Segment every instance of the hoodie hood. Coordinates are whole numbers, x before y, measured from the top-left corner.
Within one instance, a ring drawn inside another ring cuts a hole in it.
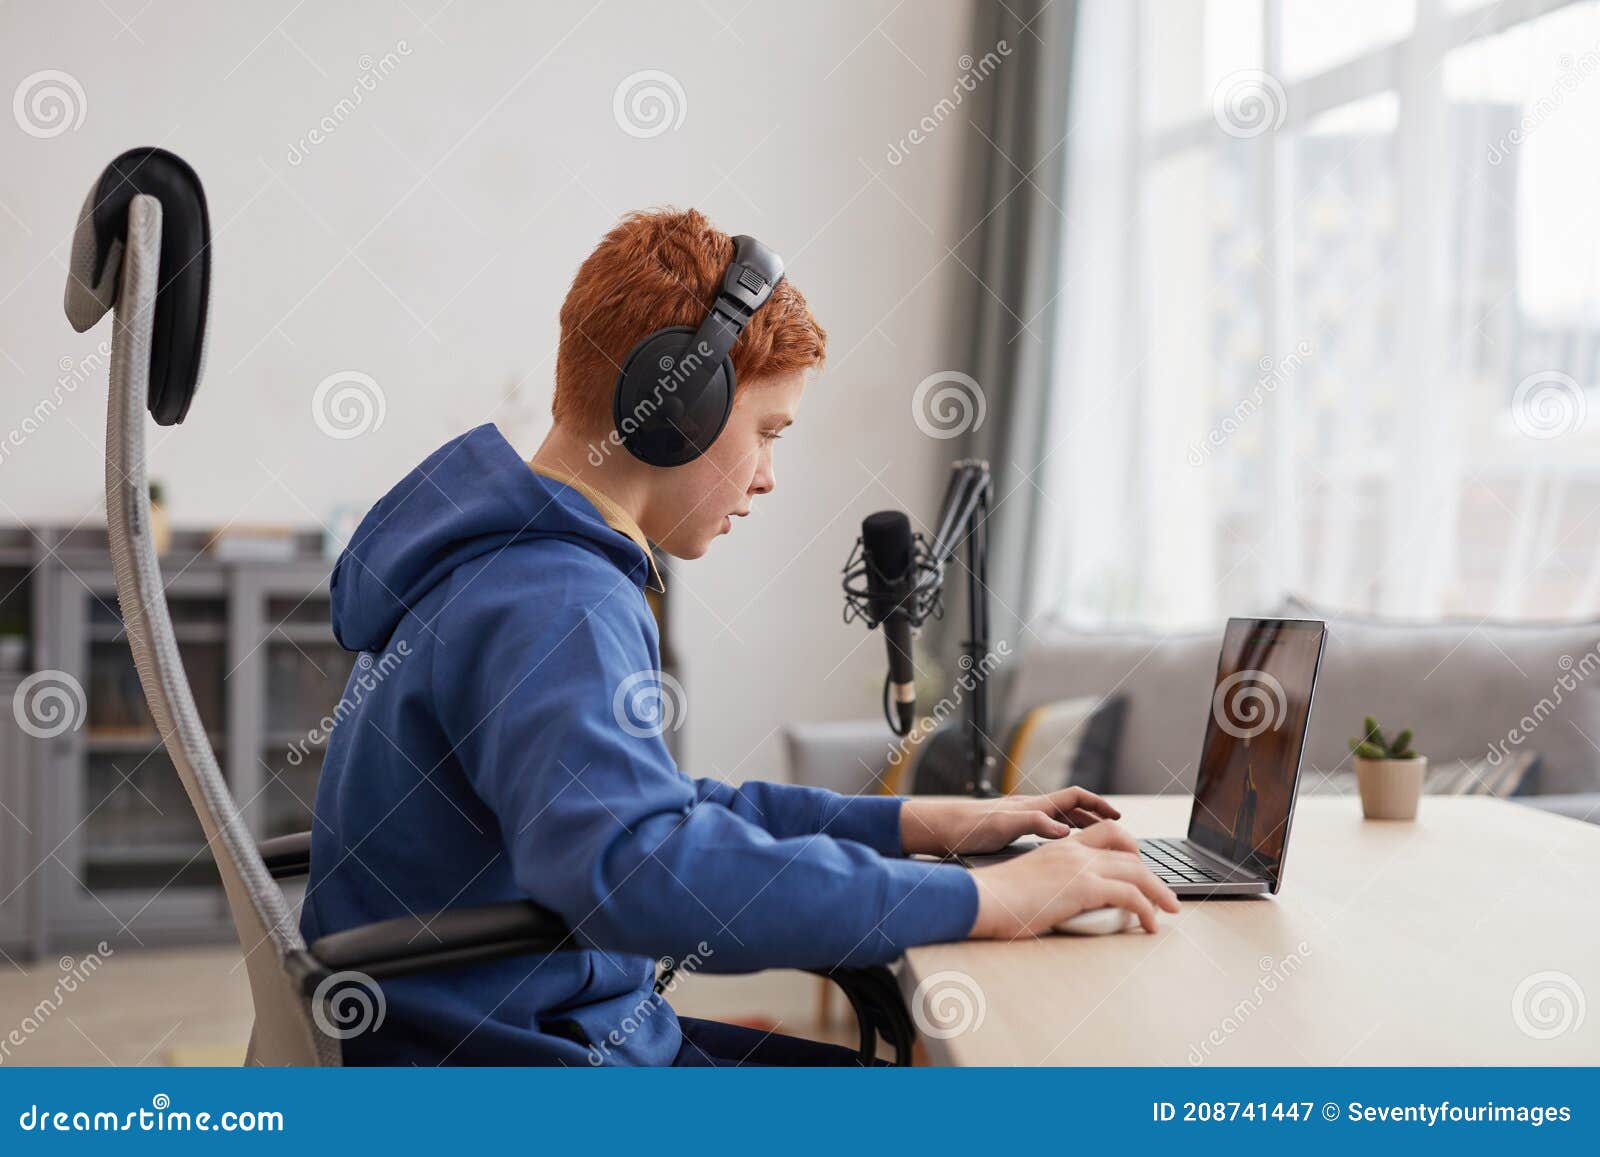
[[[642,548],[608,524],[592,503],[571,487],[534,472],[493,424],[482,425],[440,447],[377,502],[363,519],[335,567],[331,581],[332,625],[337,641],[349,651],[382,650],[407,612],[463,563],[522,541],[555,537],[577,542],[612,562],[642,589],[648,580],[650,563]]]

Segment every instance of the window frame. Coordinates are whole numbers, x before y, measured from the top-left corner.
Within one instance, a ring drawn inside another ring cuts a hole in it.
[[[1396,97],[1398,162],[1395,177],[1400,230],[1394,274],[1400,313],[1395,354],[1396,379],[1411,386],[1394,397],[1397,422],[1447,438],[1450,430],[1434,420],[1450,402],[1450,381],[1432,359],[1445,333],[1442,301],[1433,283],[1436,256],[1447,244],[1443,215],[1426,211],[1448,194],[1442,125],[1449,107],[1444,94],[1444,63],[1449,53],[1575,5],[1582,0],[1510,0],[1450,13],[1440,0],[1417,0],[1414,24],[1407,35],[1290,82],[1281,80],[1284,0],[1260,0],[1262,71],[1282,87],[1283,122],[1251,139],[1261,220],[1270,224],[1262,230],[1262,345],[1267,352],[1288,349],[1297,333],[1291,284],[1294,240],[1290,201],[1294,136],[1326,113],[1390,92]],[[1400,455],[1383,481],[1389,494],[1383,544],[1384,574],[1376,610],[1397,614],[1438,614],[1443,576],[1439,572],[1454,556],[1455,517],[1463,488],[1453,482],[1451,495],[1427,474],[1425,455]],[[1270,460],[1263,464],[1268,535],[1263,536],[1261,587],[1278,591],[1306,590],[1306,559],[1299,515],[1300,459],[1296,438],[1300,418],[1294,391],[1280,391],[1264,412]],[[1216,149],[1218,124],[1207,107],[1170,124],[1146,129],[1139,109],[1140,141],[1131,151],[1132,187],[1144,194],[1153,169],[1186,153],[1205,154]],[[1506,573],[1528,573],[1537,536],[1525,533],[1507,544]],[[1146,22],[1156,17],[1155,0],[1144,0],[1135,11],[1136,62],[1144,64]],[[1143,229],[1129,239],[1132,269],[1148,268]],[[1583,588],[1600,584],[1599,558]],[[1560,502],[1561,481],[1555,478],[1553,501]]]

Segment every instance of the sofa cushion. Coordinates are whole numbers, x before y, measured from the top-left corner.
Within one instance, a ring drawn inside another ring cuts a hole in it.
[[[1125,696],[1090,696],[1044,703],[1029,710],[1014,726],[1005,748],[1004,794],[1048,794],[1070,785],[1096,792],[1104,791],[1112,775],[1126,704]]]
[[[1104,789],[1124,793],[1170,793],[1190,790],[1208,716],[1221,638],[1221,630],[1192,634],[1161,634],[1081,632],[1054,627],[1043,643],[1036,642],[1023,649],[1004,717],[1018,719],[1035,707],[1048,702],[1079,697],[1126,695],[1126,705],[1114,772]]]

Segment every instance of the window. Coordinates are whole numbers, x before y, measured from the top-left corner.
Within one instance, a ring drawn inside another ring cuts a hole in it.
[[[1328,606],[1412,616],[1466,615],[1547,618],[1594,614],[1600,606],[1600,215],[1600,3],[1434,0],[1319,3],[1314,0],[1084,0],[1072,84],[1063,272],[1035,609],[1080,623],[1182,626],[1275,607],[1291,592]]]

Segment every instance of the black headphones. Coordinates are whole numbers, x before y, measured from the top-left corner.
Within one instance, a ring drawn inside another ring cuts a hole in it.
[[[784,272],[782,258],[751,236],[735,236],[735,252],[710,311],[700,327],[672,326],[651,332],[634,347],[620,371],[613,399],[613,423],[624,447],[635,457],[658,468],[684,465],[705,453],[720,435],[732,410],[736,380],[729,352],[755,312],[770,299]]]

